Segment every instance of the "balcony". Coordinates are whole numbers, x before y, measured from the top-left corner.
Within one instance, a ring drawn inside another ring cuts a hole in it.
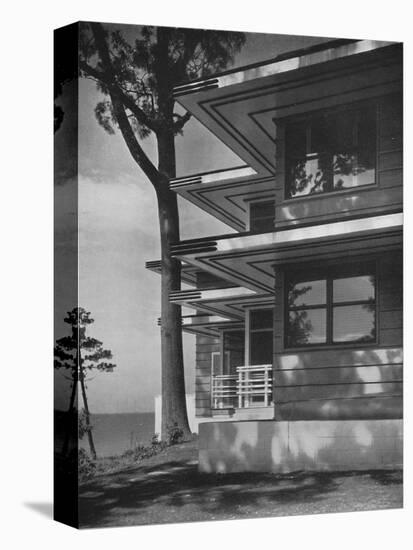
[[[238,409],[261,408],[273,406],[272,395],[272,364],[265,365],[243,366],[237,367],[236,374],[230,375],[217,375],[212,378],[212,407],[214,410],[227,409]]]

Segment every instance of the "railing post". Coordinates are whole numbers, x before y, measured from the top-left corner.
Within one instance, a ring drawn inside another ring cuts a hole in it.
[[[211,384],[211,396],[212,408],[214,409],[216,408],[216,404],[215,385],[215,379],[216,378],[212,377]]]
[[[238,369],[238,389],[237,387],[238,393],[238,408],[242,408],[242,370],[240,369]]]
[[[244,408],[248,408],[250,404],[250,386],[249,388],[250,382],[250,377],[249,375],[250,373],[248,369],[244,371],[244,375],[245,393]]]
[[[268,366],[265,366],[264,371],[264,406],[267,407],[268,405]]]

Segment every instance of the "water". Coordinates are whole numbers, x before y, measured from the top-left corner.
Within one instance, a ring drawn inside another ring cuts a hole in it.
[[[111,414],[96,414],[92,415],[91,420],[93,427],[93,436],[97,454],[102,457],[121,454],[126,450],[131,448],[139,444],[149,444],[154,433],[154,429],[155,415],[151,411],[150,413],[133,413]],[[79,442],[79,446],[89,450],[86,436]]]

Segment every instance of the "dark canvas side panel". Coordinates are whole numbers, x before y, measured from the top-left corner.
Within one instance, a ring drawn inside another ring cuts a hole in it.
[[[78,132],[78,24],[73,24],[54,31],[54,222],[54,342],[67,335],[67,324],[63,321],[69,311],[78,306]],[[63,368],[54,368],[54,519],[74,527],[78,527],[78,416],[77,395],[71,379]]]

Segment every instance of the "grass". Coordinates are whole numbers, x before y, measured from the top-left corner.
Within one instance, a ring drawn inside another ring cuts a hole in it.
[[[97,472],[94,478],[80,485],[79,517],[81,527],[98,527],[249,518],[397,508],[402,507],[402,471],[337,472],[319,473],[298,472],[293,474],[279,475],[268,473],[206,474],[198,473],[197,462],[197,441],[168,447],[158,454],[137,464],[127,458],[114,458],[98,461]]]

